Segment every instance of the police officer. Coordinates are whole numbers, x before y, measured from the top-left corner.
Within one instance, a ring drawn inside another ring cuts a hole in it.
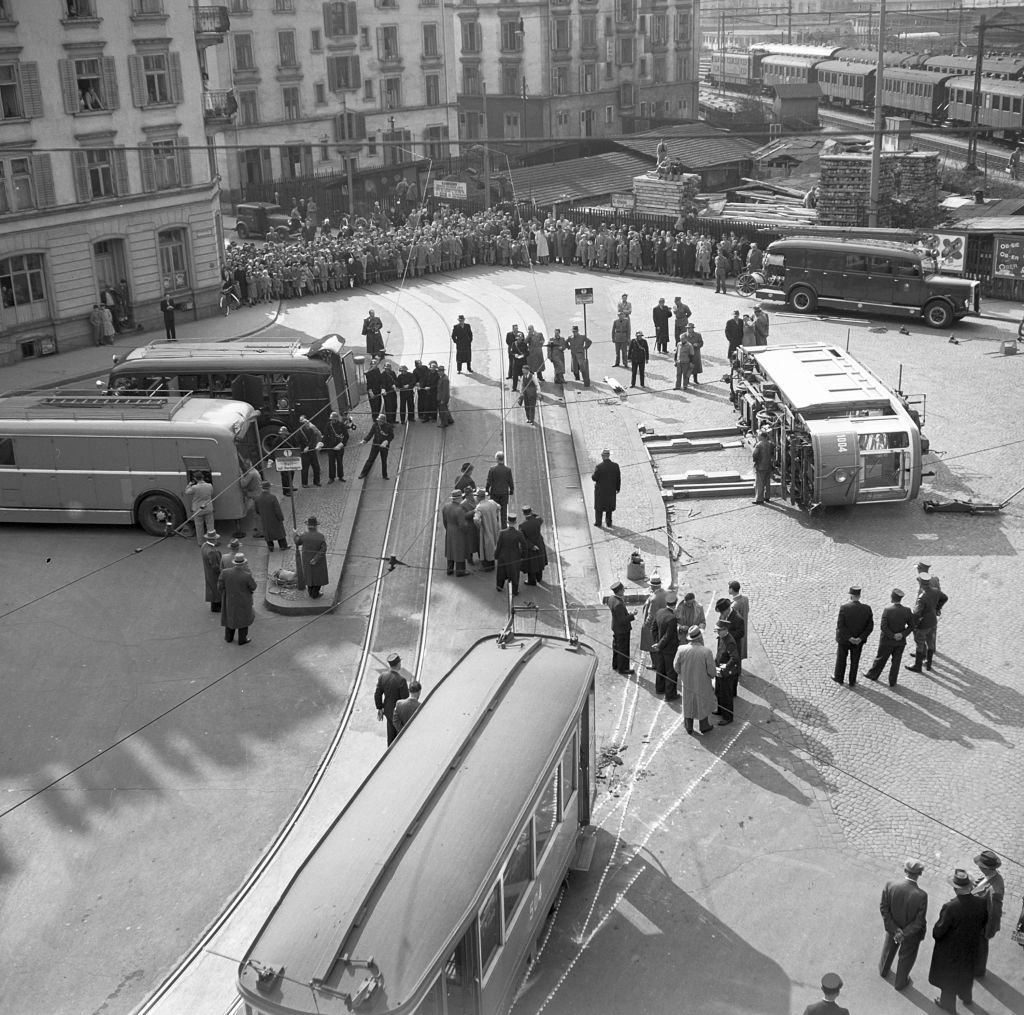
[[[378,721],[386,721],[387,743],[389,747],[399,732],[394,724],[394,711],[398,702],[409,697],[409,675],[401,666],[401,658],[396,652],[387,657],[388,669],[380,674],[374,694],[374,703],[377,710]]]
[[[382,412],[377,417],[367,436],[363,439],[362,444],[371,443],[371,451],[360,473],[358,478],[365,479],[369,473],[375,459],[380,456],[382,477],[385,481],[389,478],[387,472],[389,447],[394,438],[394,430]]]
[[[380,413],[383,402],[383,375],[380,368],[381,364],[378,360],[372,358],[370,367],[364,375],[371,418],[376,419]]]
[[[865,675],[869,679],[877,681],[886,662],[890,661],[889,686],[896,686],[900,663],[906,644],[907,635],[912,632],[914,619],[911,610],[903,605],[904,592],[898,588],[894,588],[891,593],[891,603],[883,610],[880,623],[880,634],[876,658]]]
[[[917,572],[918,593],[913,612],[914,620],[913,633],[915,644],[915,662],[905,668],[911,672],[921,672],[923,663],[930,672],[935,649],[938,618],[942,608],[949,598],[933,586],[930,574],[926,572]]]

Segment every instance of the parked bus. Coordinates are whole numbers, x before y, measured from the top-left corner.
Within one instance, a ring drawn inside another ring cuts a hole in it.
[[[260,341],[239,343],[157,342],[132,350],[112,368],[106,389],[112,393],[181,395],[189,393],[205,397],[233,399],[247,402],[259,411],[259,429],[263,438],[284,426],[291,431],[297,428],[299,415],[306,415],[322,430],[332,410],[347,415],[359,401],[359,381],[354,356],[330,337],[310,343]]]
[[[924,396],[908,396],[889,388],[849,354],[834,346],[814,345],[746,348],[734,381],[736,406],[745,424],[755,433],[766,427],[772,432],[775,455],[773,474],[781,484],[783,495],[808,511],[827,506],[908,501],[917,496],[921,481],[923,456],[929,445],[921,433],[924,417]]]
[[[596,655],[590,648],[553,637],[533,637],[503,645],[493,638],[478,641],[438,683],[299,868],[240,963],[237,984],[247,1015],[330,1015],[401,1013],[405,1015],[497,1015],[508,1011],[568,869],[590,863],[586,848],[576,860],[581,841],[592,848],[593,837],[585,833],[594,803]],[[510,764],[509,745],[515,743],[515,760]]]
[[[238,519],[245,515],[239,483],[244,462],[258,463],[262,457],[255,409],[243,402],[190,397],[148,397],[57,394],[0,398],[0,521],[40,523],[138,524],[151,535],[164,535],[187,521],[184,492],[190,473],[203,473],[214,486],[216,519]]]
[[[980,282],[937,273],[933,258],[909,245],[895,242],[794,237],[771,242],[766,251],[763,284],[756,289],[756,298],[789,304],[797,312],[810,313],[821,307],[922,318],[930,327],[947,328],[956,320],[980,312]]]

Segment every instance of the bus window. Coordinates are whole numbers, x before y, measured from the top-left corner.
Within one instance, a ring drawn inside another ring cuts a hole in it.
[[[0,440],[0,468],[16,468],[14,449],[13,438],[3,436]]]
[[[444,985],[447,1015],[475,1015],[477,1008],[475,948],[476,922],[474,922],[465,933],[444,966]],[[423,1014],[434,1011],[428,1007]]]
[[[860,254],[846,254],[844,262],[844,270],[850,272],[865,272],[867,269],[867,259],[866,255]]]
[[[561,768],[561,792],[562,818],[565,819],[568,805],[577,786],[578,770],[578,762],[576,750],[576,738],[574,733],[563,753]]]
[[[815,268],[828,271],[840,271],[844,270],[846,261],[845,256],[842,252],[834,251],[820,251],[812,260],[809,266]]]
[[[257,426],[252,424],[247,424],[241,433],[236,436],[235,443],[237,453],[243,470],[250,464],[257,464],[263,459],[259,441],[259,432]]]
[[[888,275],[892,274],[892,263],[890,258],[886,257],[871,257],[869,260],[869,271],[873,274],[883,274]]]
[[[531,854],[532,850],[532,823],[528,820],[514,846],[502,877],[502,886],[504,909],[504,923],[506,931],[511,924],[518,904],[524,896],[532,876]]]
[[[557,784],[557,771],[549,778],[536,809],[536,855],[538,864],[557,824],[558,817]]]
[[[903,277],[918,277],[920,274],[920,267],[919,262],[915,261],[897,260],[894,265],[896,274]]]
[[[489,966],[501,944],[500,899],[500,886],[495,884],[479,912],[480,960],[481,973],[486,974]]]
[[[210,382],[209,375],[191,374],[183,374],[178,374],[178,380],[179,390],[183,392],[191,392],[195,394],[207,394],[210,390]]]

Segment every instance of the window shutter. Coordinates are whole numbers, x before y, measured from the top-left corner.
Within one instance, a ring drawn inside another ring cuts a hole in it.
[[[361,140],[367,138],[366,125],[366,117],[362,114],[355,114],[353,121],[353,129],[351,133],[352,136]]]
[[[181,186],[191,186],[193,182],[192,161],[192,157],[193,153],[190,144],[189,139],[182,137],[177,140],[178,153],[179,181]]]
[[[358,89],[361,87],[361,82],[360,63],[358,55],[353,55],[348,58],[350,62],[349,79],[351,88]]]
[[[68,59],[59,59],[58,67],[65,112],[73,115],[79,111],[79,95],[72,61]]]
[[[333,16],[333,4],[328,2],[322,2],[322,9],[324,29],[326,37],[332,37],[336,34],[335,29],[335,20]]]
[[[382,27],[378,27],[376,30],[377,44],[377,53],[378,59],[382,59],[384,55],[384,35]]]
[[[56,205],[56,198],[50,154],[31,154],[31,161],[36,203],[39,208],[52,207]]]
[[[180,54],[171,51],[168,55],[168,63],[171,101],[175,104],[181,104],[184,100],[184,90]]]
[[[336,141],[342,141],[346,140],[345,134],[344,113],[338,113],[333,117],[334,125],[334,137]]]
[[[155,171],[152,143],[148,143],[140,146],[139,151],[142,188],[144,192],[152,192],[156,190]]]
[[[327,86],[329,91],[336,92],[340,90],[339,76],[337,72],[339,57],[327,57]]]
[[[107,110],[113,110],[119,108],[119,96],[116,73],[116,60],[111,57],[104,57],[101,61],[101,68],[103,88],[103,99]]]
[[[85,202],[91,200],[91,190],[85,152],[81,151],[71,151],[71,157],[77,202]]]
[[[357,5],[355,0],[350,0],[346,5],[346,19],[345,30],[343,34],[353,36],[357,34]]]
[[[133,105],[138,108],[146,108],[148,100],[148,96],[145,85],[142,57],[137,55],[129,55],[128,59],[130,88]]]
[[[273,175],[271,160],[271,151],[269,147],[260,147],[260,157],[262,168],[262,179],[265,181],[272,181]]]
[[[111,149],[111,159],[112,163],[115,193],[119,196],[127,196],[130,192],[126,150],[123,146]]]
[[[27,118],[40,117],[44,115],[40,82],[38,70],[38,66],[35,62],[19,63],[19,76],[21,85],[24,114]]]

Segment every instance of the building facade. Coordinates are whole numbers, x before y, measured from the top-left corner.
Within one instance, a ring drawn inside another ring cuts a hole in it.
[[[123,327],[156,323],[161,295],[169,290],[184,311],[201,312],[215,304],[219,287],[220,231],[218,187],[205,150],[203,114],[195,97],[203,91],[196,48],[217,43],[226,27],[226,14],[219,8],[192,8],[170,0],[0,0],[0,363],[65,349],[91,341],[90,310],[116,290],[129,309]]]

